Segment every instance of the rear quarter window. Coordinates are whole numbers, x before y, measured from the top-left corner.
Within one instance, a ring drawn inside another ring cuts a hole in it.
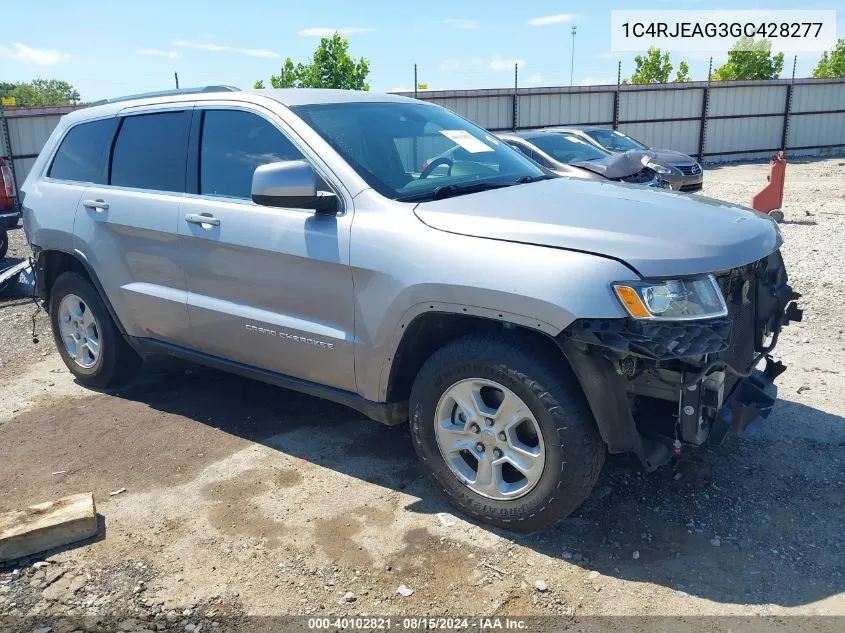
[[[106,178],[106,166],[108,151],[118,123],[116,117],[79,124],[71,128],[62,141],[50,167],[47,175],[52,178],[71,181],[105,184]]]

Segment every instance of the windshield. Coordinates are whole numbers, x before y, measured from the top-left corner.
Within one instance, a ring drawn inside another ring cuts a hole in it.
[[[599,130],[590,130],[586,132],[589,136],[595,140],[603,147],[614,152],[623,152],[634,149],[647,149],[647,147],[631,138],[617,131],[608,129],[603,129]]]
[[[563,133],[548,133],[528,138],[529,142],[556,160],[566,164],[581,161],[588,161],[601,159],[607,157],[608,153],[594,146],[573,134]]]
[[[448,192],[452,195],[490,187],[510,185],[544,177],[544,173],[532,162],[489,133],[447,110],[429,104],[396,102],[349,102],[296,106],[290,108],[328,142],[371,187],[386,197],[399,200],[415,200]]]

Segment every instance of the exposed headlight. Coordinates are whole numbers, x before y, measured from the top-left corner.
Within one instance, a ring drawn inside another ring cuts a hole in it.
[[[648,154],[644,154],[641,159],[641,163],[646,167],[661,175],[667,175],[675,173],[673,169],[670,167],[654,162],[654,156]]]
[[[673,170],[669,167],[653,162],[651,162],[647,164],[647,168],[648,167],[657,173],[661,175],[668,175],[673,173]]]
[[[616,295],[631,316],[638,319],[667,320],[689,320],[713,318],[727,315],[727,309],[723,295],[713,275],[707,275],[698,277],[681,279],[628,282],[619,282],[612,284]]]

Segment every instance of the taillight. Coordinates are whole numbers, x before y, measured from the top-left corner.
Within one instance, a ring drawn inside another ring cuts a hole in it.
[[[5,196],[12,199],[15,195],[15,187],[10,168],[5,164],[0,166],[0,174],[2,177]]]

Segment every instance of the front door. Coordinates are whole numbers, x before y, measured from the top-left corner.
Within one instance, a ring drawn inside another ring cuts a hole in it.
[[[189,161],[189,170],[196,169],[195,193],[186,197],[181,204],[177,231],[187,238],[183,255],[188,287],[188,310],[194,338],[201,352],[239,363],[348,390],[355,389],[353,358],[353,289],[348,257],[351,210],[337,217],[316,215],[311,210],[263,207],[250,200],[251,179],[256,166],[270,162],[305,158],[302,153],[269,117],[243,109],[209,107],[197,112],[201,130],[196,141],[197,161]]]

